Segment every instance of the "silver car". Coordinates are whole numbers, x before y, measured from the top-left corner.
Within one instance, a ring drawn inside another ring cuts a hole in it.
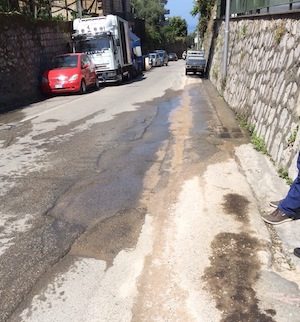
[[[163,66],[163,61],[159,54],[157,53],[150,53],[149,56],[152,66],[153,67],[159,67]]]

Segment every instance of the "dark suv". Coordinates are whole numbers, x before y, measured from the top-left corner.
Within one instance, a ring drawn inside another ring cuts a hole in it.
[[[160,57],[161,57],[163,61],[163,65],[168,66],[168,55],[166,51],[164,50],[157,50],[154,52],[158,53]]]

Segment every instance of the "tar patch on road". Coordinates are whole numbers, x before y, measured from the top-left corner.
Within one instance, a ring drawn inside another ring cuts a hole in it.
[[[208,289],[216,302],[216,306],[222,313],[222,322],[270,322],[274,321],[272,317],[277,313],[273,310],[267,310],[264,313],[259,310],[258,301],[254,287],[255,284],[258,279],[258,273],[260,268],[260,264],[255,252],[260,249],[261,245],[257,239],[252,237],[248,233],[242,232],[238,234],[234,233],[222,233],[218,234],[212,243],[213,254],[210,258],[211,266],[206,269],[203,278],[206,283]]]
[[[90,257],[106,261],[107,263],[107,269],[113,265],[114,258],[118,255],[120,251],[135,248],[145,220],[146,210],[144,209],[125,209],[120,211],[115,215],[102,221],[93,227],[78,239],[71,249],[71,254],[74,255],[84,257]]]
[[[231,193],[226,195],[225,194],[224,199],[223,208],[226,213],[234,215],[235,219],[243,223],[247,223],[249,222],[248,215],[248,208],[249,202],[244,196],[237,194]]]

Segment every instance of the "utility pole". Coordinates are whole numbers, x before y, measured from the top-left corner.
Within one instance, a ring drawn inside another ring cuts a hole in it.
[[[76,7],[78,13],[78,17],[81,18],[82,18],[82,11],[81,0],[76,0],[76,5],[77,9]]]
[[[224,42],[224,46],[222,70],[222,76],[223,80],[225,80],[227,76],[228,55],[229,36],[229,30],[230,12],[230,4],[231,0],[225,0],[226,2],[225,22],[225,27]]]

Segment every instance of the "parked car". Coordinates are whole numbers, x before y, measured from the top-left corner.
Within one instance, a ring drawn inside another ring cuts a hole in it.
[[[54,57],[51,67],[43,73],[42,78],[42,83],[41,87],[43,93],[47,94],[64,93],[73,92],[86,93],[88,87],[93,86],[97,88],[99,87],[99,82],[96,74],[95,67],[88,55],[81,53],[77,53],[75,54],[69,54],[61,55]]]
[[[166,51],[164,50],[157,50],[154,52],[158,53],[161,58],[163,62],[163,65],[168,66],[168,55]]]
[[[195,52],[191,54],[188,53],[186,60],[186,73],[185,71],[186,76],[189,72],[191,72],[195,74],[197,73],[201,73],[202,75],[205,73],[206,65],[206,61],[204,56],[202,53],[198,53],[198,54]]]
[[[150,53],[149,55],[152,66],[153,67],[159,67],[163,66],[163,61],[161,57],[158,53],[154,52],[156,53]]]
[[[204,50],[188,50],[187,53],[187,57],[192,56],[200,56],[205,57],[205,53]]]
[[[171,61],[178,61],[178,57],[176,53],[169,53],[168,56],[168,60]]]

